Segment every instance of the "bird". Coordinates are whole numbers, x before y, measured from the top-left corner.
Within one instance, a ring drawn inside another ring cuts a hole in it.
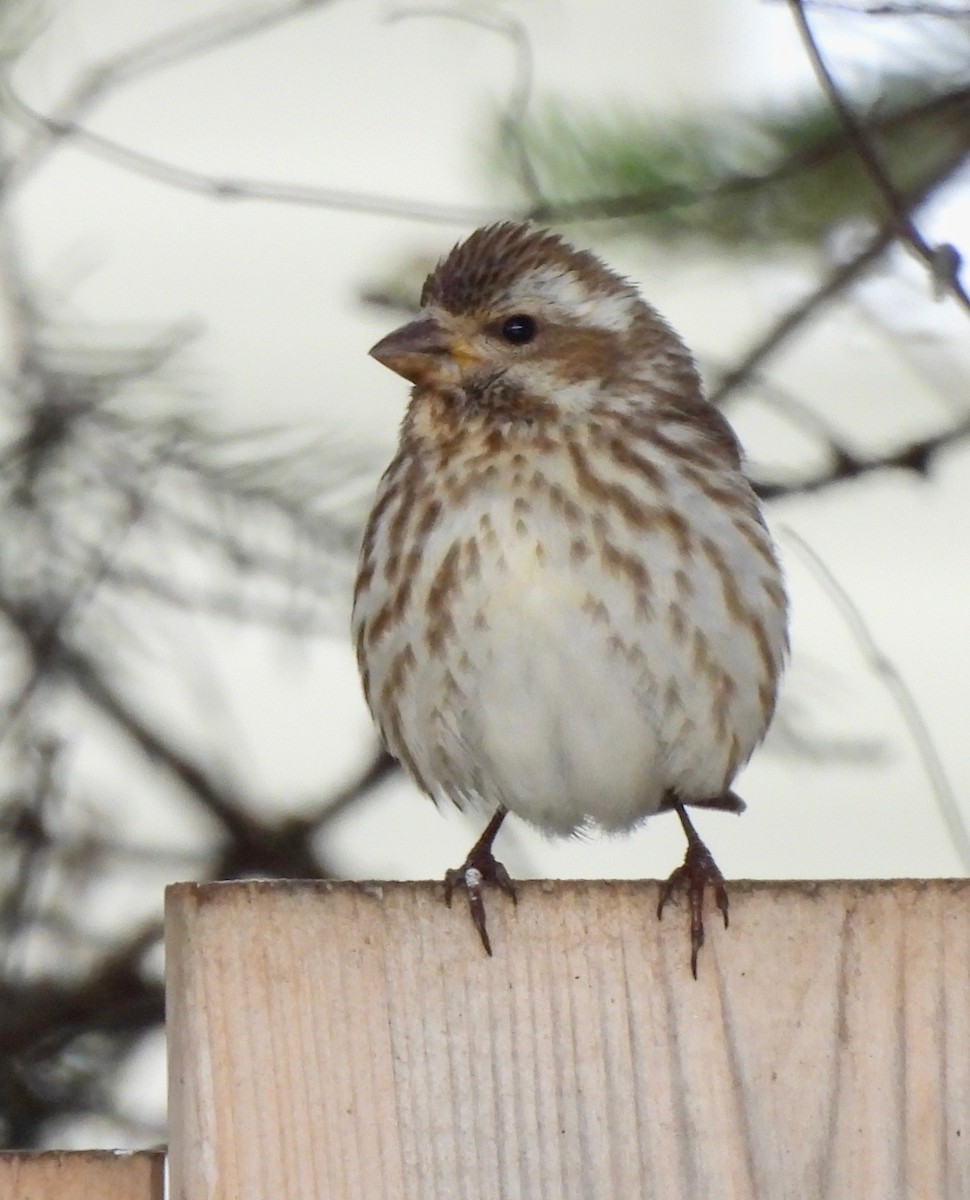
[[[730,424],[705,396],[697,366],[685,343],[635,286],[594,254],[530,223],[505,221],[478,228],[440,260],[425,280],[416,317],[378,341],[369,354],[412,385],[395,454],[381,480],[362,540],[354,592],[352,631],[364,695],[388,750],[428,796],[489,817],[465,862],[445,875],[445,899],[463,889],[482,945],[492,955],[484,898],[486,883],[516,899],[515,886],[492,845],[508,813],[553,836],[632,830],[657,813],[675,812],[688,839],[684,860],[659,890],[658,919],[673,892],[686,892],[693,975],[704,940],[704,899],[707,888],[728,925],[726,882],[686,809],[744,810],[731,782],[763,738],[772,717],[788,648],[788,599],[777,553]]]

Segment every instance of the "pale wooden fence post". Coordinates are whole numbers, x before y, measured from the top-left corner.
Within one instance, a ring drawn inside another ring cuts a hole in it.
[[[5,1200],[163,1200],[164,1153],[158,1151],[119,1152],[109,1151],[58,1151],[40,1152],[0,1151],[0,1199]]]
[[[733,884],[730,931],[711,920],[697,983],[689,975],[683,910],[674,905],[657,924],[654,883],[525,883],[517,908],[494,896],[489,917],[496,957],[485,958],[464,912],[445,910],[438,885],[246,883],[177,886],[169,891],[167,913],[170,1044],[170,1200],[640,1200],[966,1200],[970,1195],[970,880],[889,883]]]

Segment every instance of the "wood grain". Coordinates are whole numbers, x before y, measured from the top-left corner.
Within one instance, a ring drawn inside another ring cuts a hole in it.
[[[970,1194],[970,880],[731,885],[731,929],[711,919],[697,982],[690,976],[685,912],[675,904],[656,922],[657,885],[644,882],[535,882],[521,885],[519,905],[490,896],[489,918],[496,957],[486,959],[464,911],[444,908],[439,885],[246,883],[178,886],[168,892],[171,1200],[628,1200],[657,1196],[669,1200],[965,1200]]]
[[[4,1200],[163,1200],[164,1153],[157,1151],[119,1152],[107,1151],[53,1151],[34,1153],[9,1151],[0,1153],[0,1197]]]

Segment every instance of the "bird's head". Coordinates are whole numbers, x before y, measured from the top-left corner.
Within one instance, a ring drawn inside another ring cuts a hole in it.
[[[518,407],[524,417],[539,410],[577,414],[590,410],[605,393],[642,392],[651,382],[677,383],[694,370],[688,351],[655,311],[642,300],[634,285],[609,269],[592,253],[572,248],[556,234],[521,224],[501,223],[479,229],[445,256],[425,281],[418,318],[380,340],[369,352],[380,362],[421,388],[463,395],[482,408],[500,396],[503,414]]]

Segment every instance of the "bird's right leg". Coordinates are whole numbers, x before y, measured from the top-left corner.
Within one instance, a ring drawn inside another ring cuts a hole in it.
[[[492,817],[481,836],[469,852],[461,867],[447,871],[444,882],[446,904],[450,907],[452,896],[456,887],[463,887],[467,893],[471,918],[487,954],[491,957],[492,951],[486,925],[486,916],[482,888],[484,882],[494,883],[517,903],[515,888],[505,866],[494,858],[492,845],[507,814],[507,809],[499,808]]]
[[[687,896],[690,921],[691,955],[691,970],[696,980],[698,955],[704,940],[703,903],[705,888],[712,887],[715,901],[723,916],[725,926],[728,927],[728,898],[724,879],[711,853],[696,831],[682,803],[673,798],[663,807],[676,811],[684,830],[688,845],[683,864],[674,871],[661,889],[657,911],[658,918],[662,917],[664,907],[672,893],[680,887],[684,887]],[[708,803],[707,807],[723,807],[731,811],[739,811],[731,800],[744,804],[732,793],[726,793],[721,802]]]

